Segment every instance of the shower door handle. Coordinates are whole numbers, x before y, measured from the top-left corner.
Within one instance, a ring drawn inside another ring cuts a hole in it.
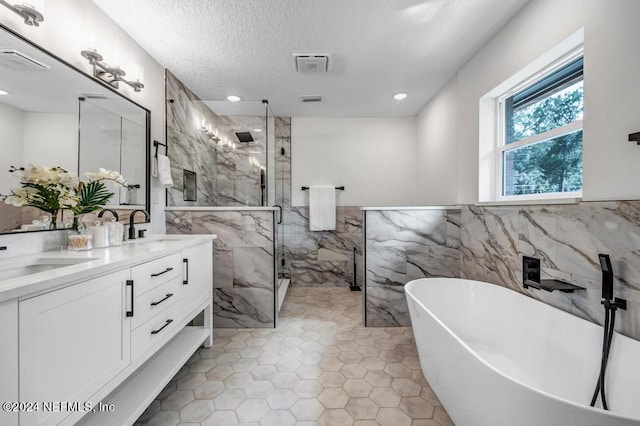
[[[279,215],[278,219],[277,224],[281,224],[282,222],[283,210],[282,206],[278,205],[274,205],[274,207],[278,207],[279,211]]]

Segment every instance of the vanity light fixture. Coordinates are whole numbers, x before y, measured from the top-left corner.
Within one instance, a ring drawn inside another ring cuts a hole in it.
[[[13,5],[4,0],[0,0],[0,4],[6,7],[13,12],[17,14],[23,18],[26,25],[38,27],[40,22],[44,22],[44,17],[34,6],[24,3],[17,3]]]
[[[115,88],[119,88],[119,82],[123,82],[133,88],[135,92],[140,92],[143,87],[145,85],[138,80],[134,81],[129,81],[123,78],[127,73],[118,66],[110,66],[103,62],[103,57],[98,53],[96,49],[88,48],[88,49],[81,51],[81,55],[89,61],[93,68],[93,75],[103,81]]]
[[[403,92],[399,93],[398,93],[393,96],[395,100],[403,100],[407,98],[407,93],[401,93]]]
[[[0,95],[7,95],[9,92],[0,89]]]
[[[231,101],[232,102],[237,102],[241,100],[241,97],[234,95],[229,95],[228,97],[227,95],[227,100]]]

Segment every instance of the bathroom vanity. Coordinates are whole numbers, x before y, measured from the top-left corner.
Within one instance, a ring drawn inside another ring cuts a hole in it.
[[[212,345],[212,325],[213,235],[167,236],[163,235],[128,242],[121,246],[82,252],[56,251],[0,259],[0,359],[0,400],[15,403],[0,410],[0,424],[12,425],[61,424],[102,424],[119,425],[132,424],[148,405],[199,347]],[[203,311],[204,326],[188,326]]]

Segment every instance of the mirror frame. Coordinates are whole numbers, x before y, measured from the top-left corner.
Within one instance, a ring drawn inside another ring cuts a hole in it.
[[[75,66],[65,60],[2,23],[0,23],[0,29],[5,31],[16,38],[47,55],[74,71],[106,88],[123,99],[138,107],[145,112],[145,171],[145,208],[149,215],[149,219],[145,219],[145,223],[151,223],[151,178],[150,174],[151,170],[151,111],[137,102],[126,96],[105,82]],[[0,235],[10,235],[27,233],[57,231],[61,229],[49,229],[51,230],[28,231],[17,230],[12,232],[0,232]],[[126,206],[123,206],[123,210],[127,210]],[[78,139],[78,151],[80,142]]]

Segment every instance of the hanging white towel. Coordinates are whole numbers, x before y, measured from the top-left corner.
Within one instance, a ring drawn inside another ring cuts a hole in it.
[[[336,226],[336,198],[334,186],[311,186],[309,190],[310,228],[311,231],[335,230]]]
[[[158,160],[157,156],[153,156],[155,157],[152,157],[151,166],[151,176],[155,178],[158,178]]]
[[[157,158],[158,164],[158,177],[161,185],[168,188],[174,185],[171,175],[171,170],[169,158],[167,156],[158,154]]]

